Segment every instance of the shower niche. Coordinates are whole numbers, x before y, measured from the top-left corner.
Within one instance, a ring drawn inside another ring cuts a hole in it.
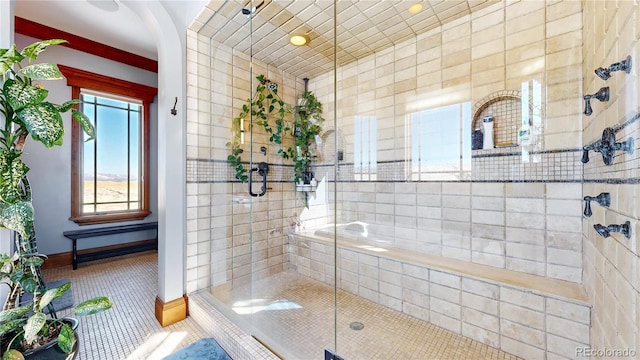
[[[489,117],[493,118],[493,138],[494,148],[508,148],[531,144],[535,120],[540,118],[539,109],[533,106],[531,99],[524,101],[522,96],[523,92],[516,90],[506,90],[493,93],[480,100],[475,104],[473,109],[472,132],[472,150],[482,150],[483,137],[484,129],[482,120]],[[529,99],[528,90],[524,97]],[[525,102],[526,106],[522,107]]]

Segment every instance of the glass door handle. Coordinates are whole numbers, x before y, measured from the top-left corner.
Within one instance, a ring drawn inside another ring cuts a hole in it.
[[[259,197],[265,195],[267,190],[267,176],[269,167],[266,162],[259,163],[257,168],[252,168],[249,173],[248,185],[249,189],[249,194],[254,197]],[[252,176],[255,171],[262,176],[262,187],[260,193],[253,193],[252,188],[253,181],[252,180]]]

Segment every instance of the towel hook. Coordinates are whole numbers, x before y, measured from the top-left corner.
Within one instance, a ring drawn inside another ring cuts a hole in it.
[[[175,97],[175,100],[173,108],[170,110],[171,114],[175,116],[176,114],[177,116],[176,104],[177,106],[178,97]]]

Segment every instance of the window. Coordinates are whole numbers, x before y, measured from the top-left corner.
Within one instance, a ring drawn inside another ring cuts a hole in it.
[[[354,180],[365,180],[375,181],[377,178],[377,118],[373,116],[355,116],[354,121]]]
[[[72,121],[72,148],[71,215],[70,219],[81,225],[143,219],[150,214],[149,203],[149,107],[157,92],[154,88],[62,66],[59,67],[67,79],[67,84],[72,86],[72,97],[80,100],[79,109],[88,116],[96,129],[96,140],[85,141],[85,135],[77,122]]]
[[[410,163],[410,180],[460,180],[465,178],[465,171],[470,171],[471,147],[470,142],[471,114],[471,105],[469,102],[457,104],[416,112],[409,115]]]

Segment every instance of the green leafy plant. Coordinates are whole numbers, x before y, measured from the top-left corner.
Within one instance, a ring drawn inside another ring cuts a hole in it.
[[[324,120],[322,116],[322,105],[310,91],[306,91],[295,106],[286,103],[278,95],[277,85],[269,80],[263,74],[256,77],[258,83],[254,96],[243,105],[241,113],[232,120],[232,140],[226,144],[231,148],[231,152],[228,156],[227,160],[236,171],[235,178],[245,183],[248,179],[247,172],[243,165],[241,157],[242,151],[240,147],[244,129],[240,129],[243,122],[251,126],[251,119],[255,119],[255,124],[262,127],[269,136],[269,141],[280,146],[278,153],[285,159],[290,159],[294,164],[294,182],[296,183],[303,177],[303,173],[308,171],[314,156],[310,151],[310,146],[316,140],[316,136],[320,134]],[[293,139],[293,146],[282,148],[290,135]]]
[[[38,253],[34,222],[34,211],[32,203],[32,195],[27,175],[29,168],[21,159],[26,141],[29,137],[49,148],[62,144],[64,129],[61,113],[72,111],[72,118],[76,120],[91,140],[95,137],[95,130],[89,119],[73,107],[79,100],[71,100],[60,105],[46,101],[49,93],[40,82],[48,80],[56,80],[64,78],[55,63],[33,63],[47,47],[65,42],[59,39],[34,42],[18,52],[15,44],[7,49],[0,49],[0,69],[3,81],[0,96],[0,110],[5,124],[0,131],[0,227],[15,231],[16,253],[10,257],[4,253],[0,255],[0,274],[3,282],[9,286],[9,293],[0,316],[0,338],[2,346],[3,359],[21,359],[23,351],[39,347],[41,338],[57,338],[59,347],[69,353],[76,339],[72,329],[56,316],[51,301],[63,295],[69,289],[70,283],[54,289],[46,289],[43,279],[41,267],[46,256]],[[108,298],[99,297],[80,304],[76,309],[77,316],[103,311],[113,306]],[[25,292],[33,294],[31,304],[20,305],[20,297]],[[50,319],[45,313],[44,308],[48,309]]]
[[[64,295],[71,288],[71,283],[67,282],[55,288],[47,289],[41,288],[38,284],[38,280],[33,271],[33,267],[40,267],[44,261],[40,255],[27,255],[17,251],[12,258],[5,254],[0,254],[0,275],[3,281],[11,290],[4,309],[0,313],[0,338],[2,347],[3,359],[24,359],[23,354],[51,341],[56,340],[59,348],[66,353],[71,353],[77,340],[72,326],[74,322],[64,318],[60,319],[56,317],[52,301]],[[90,299],[83,302],[74,308],[73,314],[77,316],[85,316],[104,311],[112,307],[112,303],[109,298],[104,296]],[[17,291],[23,291],[33,294],[31,302],[21,305]],[[46,317],[45,309],[52,315],[51,319]]]
[[[243,152],[241,148],[242,140],[245,130],[242,126],[244,122],[248,127],[246,131],[250,131],[254,120],[256,125],[263,127],[266,133],[270,135],[270,141],[277,143],[281,143],[281,135],[286,122],[285,118],[291,113],[291,106],[285,103],[278,95],[277,85],[269,80],[263,74],[256,77],[258,81],[254,95],[242,106],[242,110],[238,116],[232,119],[232,140],[225,145],[231,148],[231,154],[228,155],[227,160],[236,171],[235,178],[244,183],[248,181],[247,169],[244,168],[241,156]],[[275,133],[270,122],[273,121],[276,127]]]
[[[282,128],[278,128],[279,139],[283,138],[280,133],[293,129],[294,146],[285,149],[281,148],[278,151],[284,159],[291,159],[294,164],[294,182],[296,183],[303,178],[303,174],[310,171],[310,166],[314,156],[310,150],[311,145],[316,141],[316,137],[320,135],[324,121],[322,114],[322,105],[310,91],[306,91],[298,101],[298,105],[294,109],[294,119],[293,123]]]

